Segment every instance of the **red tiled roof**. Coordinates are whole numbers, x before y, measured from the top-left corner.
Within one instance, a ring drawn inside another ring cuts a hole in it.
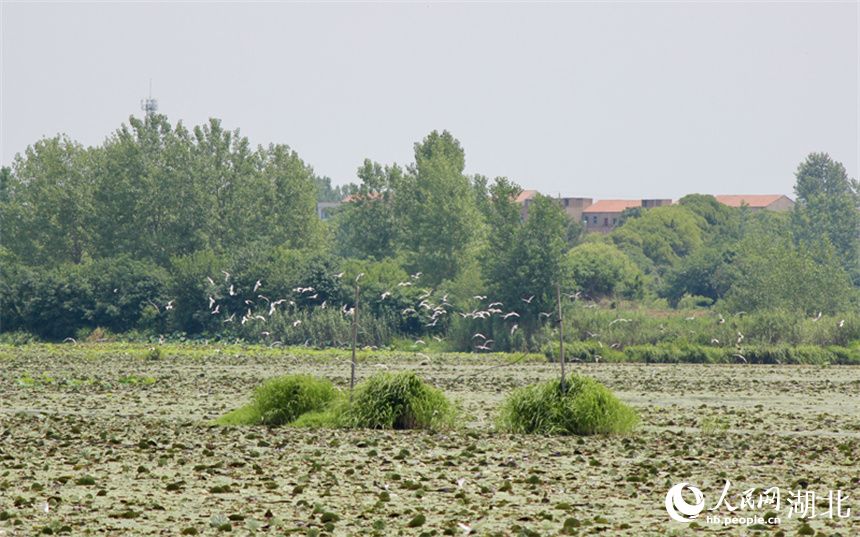
[[[349,196],[342,201],[342,203],[348,203],[352,202],[357,201],[365,197],[370,200],[375,200],[381,198],[384,194],[381,192],[370,192],[370,193],[363,195],[360,193],[354,194]]]
[[[763,208],[785,196],[783,195],[717,195],[715,197],[717,201],[731,207],[741,207],[744,203],[748,205],[752,208]]]
[[[587,208],[583,210],[583,213],[619,213],[628,208],[642,206],[642,200],[599,200]]]
[[[521,204],[523,204],[527,200],[535,196],[539,192],[536,190],[524,190],[516,197],[515,202]]]

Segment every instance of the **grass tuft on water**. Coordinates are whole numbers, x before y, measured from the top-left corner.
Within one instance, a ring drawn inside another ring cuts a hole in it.
[[[412,372],[387,373],[383,372],[375,375],[356,388],[353,404],[345,410],[344,423],[347,427],[382,429],[432,429],[453,427],[457,420],[459,412],[456,406],[446,398],[442,392],[428,384]]]
[[[268,380],[254,389],[253,400],[251,404],[229,413],[215,422],[220,425],[260,425],[279,426],[283,425],[306,426],[335,426],[331,421],[338,416],[329,409],[342,395],[330,381],[317,379],[310,375],[290,375]]]
[[[573,374],[568,377],[566,384],[566,396],[562,396],[560,378],[520,388],[511,392],[502,405],[496,419],[497,429],[508,432],[534,434],[583,435],[628,433],[637,425],[638,417],[635,411],[615,397],[608,388],[588,377]]]
[[[290,375],[268,380],[254,390],[253,403],[259,413],[261,423],[272,426],[287,425],[307,412],[321,412],[342,395],[330,381],[317,379],[310,375]]]

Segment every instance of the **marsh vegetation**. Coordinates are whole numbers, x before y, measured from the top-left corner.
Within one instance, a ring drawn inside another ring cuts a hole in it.
[[[225,531],[267,535],[379,535],[464,534],[464,526],[486,535],[610,534],[630,537],[709,534],[718,528],[698,521],[699,528],[669,520],[664,505],[668,488],[683,481],[698,485],[712,506],[727,480],[731,481],[730,504],[737,503],[736,493],[755,487],[848,493],[850,518],[816,517],[805,522],[821,535],[851,535],[860,530],[854,508],[860,482],[855,470],[860,446],[860,369],[835,365],[571,363],[574,373],[597,381],[639,414],[639,425],[628,434],[581,436],[508,433],[495,428],[495,418],[512,391],[558,378],[558,367],[538,355],[513,363],[515,356],[458,354],[372,353],[364,356],[358,367],[358,385],[378,374],[377,362],[386,365],[389,374],[414,373],[458,404],[462,412],[458,427],[415,430],[310,427],[212,426],[214,419],[253,402],[254,388],[286,375],[312,375],[343,389],[349,382],[348,352],[260,347],[165,345],[156,359],[142,345],[69,345],[0,347],[0,530],[28,535],[49,529],[56,534],[196,532],[207,535]],[[733,528],[739,534],[794,535],[805,523],[782,514],[781,526],[769,530]]]

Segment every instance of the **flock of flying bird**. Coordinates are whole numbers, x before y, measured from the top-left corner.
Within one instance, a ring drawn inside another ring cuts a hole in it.
[[[429,301],[433,292],[424,288],[418,297],[419,303],[414,307],[408,307],[400,311],[402,315],[420,315],[420,310],[424,309],[427,316],[424,328],[436,327],[440,318],[449,313],[449,309],[454,307],[447,301],[448,294],[443,295],[439,304],[434,304]],[[251,321],[259,321],[266,322],[268,317],[274,314],[283,303],[293,307],[297,304],[295,300],[287,298],[272,300],[262,294],[257,294],[257,299],[266,303],[268,310],[267,314],[263,315],[255,311],[254,307],[257,301],[250,299],[243,300],[247,311],[238,318],[235,312],[223,320],[224,323],[237,322],[243,325]],[[483,309],[475,309],[470,312],[458,312],[461,317],[466,318],[486,319],[498,314],[505,320],[520,318],[520,314],[515,311],[504,312],[501,308],[503,302],[491,302]],[[307,302],[319,298],[319,292],[313,287],[304,287],[300,286],[291,290],[296,294],[296,298],[301,297]],[[493,340],[477,332],[472,338],[476,350],[491,351]],[[221,310],[221,303],[210,293],[208,299],[208,307],[212,315],[227,314]],[[409,280],[397,283],[397,287],[406,287],[414,285],[421,276],[421,271],[411,275]],[[230,298],[238,295],[235,285],[231,283],[225,292]],[[344,304],[340,310],[345,316],[354,314],[354,308]],[[252,289],[252,293],[256,293],[262,288],[262,282],[258,279]],[[224,285],[230,283],[231,273],[222,270],[224,277]],[[213,290],[219,286],[213,278],[207,277],[207,281]],[[392,295],[392,291],[384,291],[379,298],[384,301]],[[509,329],[512,336],[520,326],[515,321]],[[476,295],[472,298],[481,301],[486,301],[488,296]],[[532,303],[533,295],[520,299],[525,303]],[[295,328],[302,323],[302,319],[295,319],[291,323]],[[316,306],[325,309],[328,301],[324,300]],[[578,297],[579,293],[565,295],[573,299]],[[335,278],[342,278],[344,273],[333,274]],[[166,309],[171,309],[174,301],[170,300]],[[442,342],[444,338],[434,335],[435,340]],[[541,312],[541,316],[550,317],[551,313]],[[417,339],[415,344],[425,344],[423,340]],[[356,283],[365,274],[361,273],[356,278]],[[268,336],[271,332],[263,331],[263,335]]]
[[[424,288],[418,297],[419,303],[414,307],[408,307],[400,311],[402,315],[414,315],[420,317],[420,313],[426,313],[424,328],[436,327],[439,319],[448,314],[453,307],[447,300],[448,294],[443,295],[438,305],[429,301],[433,292]],[[256,298],[266,304],[266,316],[253,309],[258,302],[251,299],[245,299],[244,304],[247,309],[239,318],[235,312],[223,319],[223,323],[237,322],[243,325],[252,321],[266,322],[284,303],[294,308],[297,304],[295,300],[287,298],[272,300],[262,294],[257,294]],[[457,312],[462,318],[487,319],[497,315],[505,321],[511,322],[509,329],[511,337],[518,330],[520,314],[513,310],[506,312],[502,309],[503,303],[497,301],[488,303],[484,309],[474,309],[470,312]],[[493,340],[478,332],[471,337],[475,351],[492,351]],[[305,302],[319,299],[319,293],[315,288],[298,286],[292,290],[297,298],[301,297]],[[212,315],[227,314],[221,311],[221,304],[211,293],[208,297],[208,307]],[[234,284],[230,282],[231,273],[221,270],[224,277],[224,285],[230,283],[226,291],[227,295],[231,297],[239,296]],[[732,355],[741,362],[748,363],[742,352],[741,343],[745,336],[738,330],[736,345],[738,352]],[[422,272],[416,272],[406,281],[397,283],[397,287],[406,287],[414,285],[421,276]],[[355,309],[344,304],[340,311],[345,315],[354,315]],[[634,320],[620,317],[609,322],[608,326],[618,323],[629,323]],[[571,293],[561,293],[573,301],[581,297],[581,292]],[[251,293],[257,293],[263,286],[262,281],[256,280]],[[471,298],[486,303],[489,298],[485,295],[476,295]],[[213,278],[207,277],[207,281],[213,290],[219,286]],[[379,298],[384,301],[393,295],[391,291],[384,291]],[[530,304],[535,297],[531,296],[520,298],[523,303]],[[540,312],[539,317],[548,319],[554,312]],[[322,300],[316,307],[324,309],[328,306],[327,300]],[[165,306],[166,311],[174,308],[174,300],[170,300]],[[302,319],[296,319],[290,322],[294,328],[302,323]],[[585,331],[590,338],[597,338],[598,334]],[[815,322],[821,319],[822,311],[811,321]],[[718,313],[720,325],[727,321]],[[416,339],[415,344],[426,344],[422,339]],[[334,274],[334,278],[342,278],[345,273]],[[840,328],[845,324],[844,318],[837,323]],[[743,316],[747,312],[739,311],[735,316]],[[261,335],[270,336],[270,332],[263,330]],[[356,278],[356,283],[365,274],[361,273]],[[443,338],[433,335],[437,341],[442,342]],[[697,317],[693,315],[685,320],[693,320]],[[714,338],[711,343],[720,344],[718,340]],[[609,348],[620,346],[617,342]],[[151,304],[159,311],[158,305]],[[593,303],[584,307],[594,307]],[[660,330],[665,330],[661,323]],[[281,343],[276,341],[273,345]]]

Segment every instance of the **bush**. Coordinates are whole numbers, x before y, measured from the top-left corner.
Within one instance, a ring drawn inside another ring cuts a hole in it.
[[[33,344],[39,342],[39,338],[27,332],[21,331],[15,331],[11,332],[5,332],[0,335],[0,344],[16,346]]]
[[[587,377],[571,374],[566,381],[566,395],[562,395],[560,378],[514,390],[503,403],[497,419],[497,428],[508,432],[534,434],[590,435],[595,434],[622,434],[631,431],[639,420],[636,412],[616,398],[606,387]]]
[[[378,373],[356,388],[354,402],[347,411],[346,426],[383,429],[426,429],[453,426],[458,416],[458,410],[439,390],[427,384],[412,372]]]
[[[255,389],[253,397],[253,404],[260,423],[276,426],[288,424],[296,420],[305,413],[322,411],[339,397],[340,393],[330,381],[316,379],[310,375],[291,375],[267,381]]]

